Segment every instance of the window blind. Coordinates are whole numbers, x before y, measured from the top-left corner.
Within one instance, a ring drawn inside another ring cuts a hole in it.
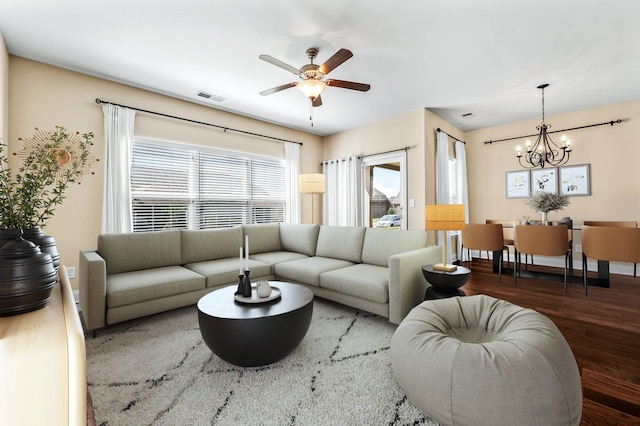
[[[246,154],[141,139],[135,138],[133,146],[131,185],[134,232],[151,231],[176,228],[187,229],[201,229],[227,227],[249,223],[281,222],[284,218],[285,194],[285,165],[283,159],[253,156]]]

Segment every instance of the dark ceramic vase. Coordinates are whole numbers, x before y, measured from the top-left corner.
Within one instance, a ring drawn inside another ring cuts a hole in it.
[[[40,248],[41,252],[47,253],[51,256],[55,270],[59,270],[60,260],[60,256],[57,250],[57,246],[54,237],[45,235],[41,228],[32,228],[34,229],[18,230],[14,229],[0,230],[0,247],[9,242],[14,240],[21,235],[24,239],[32,242]]]
[[[42,253],[37,244],[19,237],[4,244],[0,250],[0,316],[8,316],[21,314],[37,310],[45,306],[49,302],[52,289],[57,281],[57,274],[51,256],[47,253]]]
[[[60,255],[59,255],[54,237],[50,236],[44,234],[43,230],[39,228],[35,228],[31,229],[27,229],[23,231],[23,238],[27,240],[32,242],[38,246],[43,253],[47,253],[51,256],[55,270],[58,271],[60,264]]]

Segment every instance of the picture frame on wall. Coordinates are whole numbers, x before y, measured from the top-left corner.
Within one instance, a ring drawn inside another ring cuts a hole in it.
[[[572,196],[586,196],[590,195],[590,164],[581,164],[583,165],[565,166],[559,168],[559,190],[561,195]]]
[[[557,194],[558,192],[558,168],[543,168],[539,169],[531,170],[531,193],[534,194],[538,192],[547,192]]]
[[[528,169],[523,171],[512,171],[506,172],[506,198],[526,198],[529,196],[530,184],[530,174]]]

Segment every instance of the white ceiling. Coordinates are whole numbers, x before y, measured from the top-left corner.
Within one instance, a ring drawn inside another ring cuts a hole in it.
[[[540,83],[550,83],[544,94],[546,115],[578,110],[640,98],[640,0],[415,0],[393,1],[350,0],[178,0],[0,0],[0,29],[11,54],[320,135],[330,134],[421,108],[430,109],[463,131],[540,117]],[[297,68],[308,63],[305,52],[310,46],[321,49],[315,62],[319,65],[341,48],[350,49],[355,56],[331,72],[329,77],[372,84],[371,91],[364,93],[330,86],[322,96],[324,105],[314,109],[314,127],[309,126],[309,101],[295,88],[261,97],[259,91],[297,80],[296,76],[257,58],[265,53]],[[227,98],[222,102],[201,101],[195,95],[199,90]],[[95,93],[104,99],[118,103],[106,93]]]

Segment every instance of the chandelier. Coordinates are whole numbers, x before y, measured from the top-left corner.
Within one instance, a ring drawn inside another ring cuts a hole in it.
[[[562,139],[562,146],[558,146],[548,135],[548,130],[551,126],[545,123],[544,112],[544,90],[550,84],[543,84],[537,87],[542,90],[542,123],[536,127],[539,133],[535,142],[532,146],[529,139],[526,143],[526,152],[523,156],[520,146],[517,147],[517,157],[521,166],[525,168],[534,168],[538,167],[543,168],[547,165],[552,166],[559,166],[565,164],[569,159],[571,149],[570,142],[564,135]]]

